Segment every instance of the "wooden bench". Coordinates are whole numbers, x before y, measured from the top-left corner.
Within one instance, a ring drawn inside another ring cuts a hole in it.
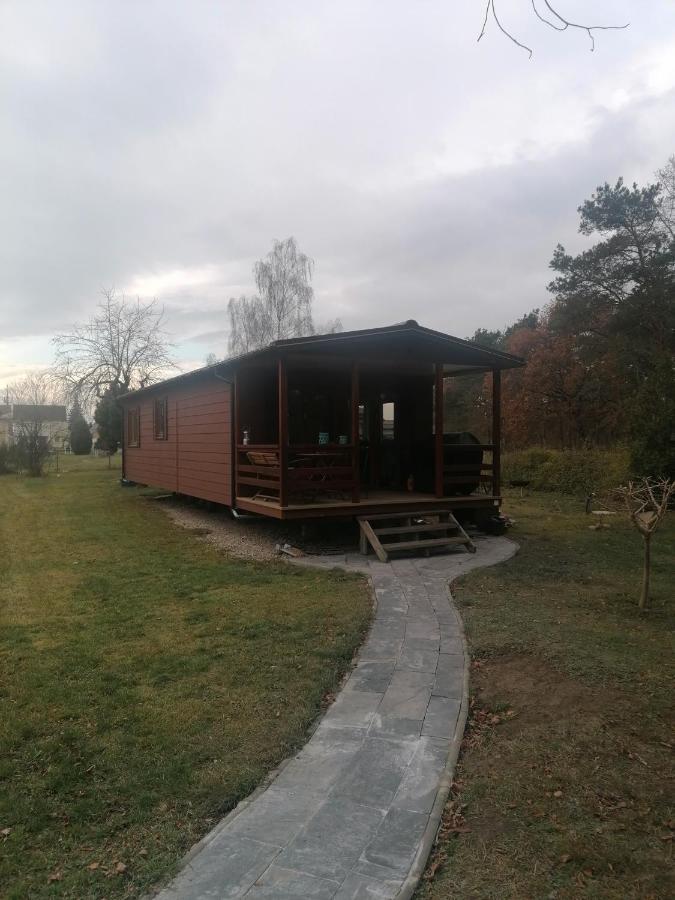
[[[245,452],[249,464],[246,468],[246,475],[242,480],[246,483],[255,486],[256,481],[261,481],[261,488],[278,489],[278,485],[274,479],[278,479],[280,475],[280,459],[277,451],[250,450]],[[279,496],[267,493],[263,490],[257,490],[251,499],[269,502],[279,502]],[[276,471],[265,471],[275,469]]]
[[[277,451],[247,451],[247,457],[252,466],[279,466],[279,456]]]

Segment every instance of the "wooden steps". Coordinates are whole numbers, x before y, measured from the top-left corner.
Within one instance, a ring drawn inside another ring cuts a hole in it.
[[[380,561],[387,562],[391,553],[403,551],[419,551],[427,555],[433,549],[448,549],[462,544],[468,552],[475,552],[476,547],[454,516],[450,509],[431,512],[411,511],[358,517],[360,529],[360,550],[366,556],[371,547]],[[384,542],[380,538],[387,538]]]
[[[386,543],[381,545],[384,550],[388,552],[399,550],[449,546],[453,544],[465,544],[465,539],[461,537],[446,538],[419,540],[403,541],[391,543]]]
[[[414,530],[421,533],[447,530],[449,524],[442,522],[420,524],[414,525]],[[379,535],[391,535],[408,533],[412,530],[410,525],[377,528],[375,532]]]

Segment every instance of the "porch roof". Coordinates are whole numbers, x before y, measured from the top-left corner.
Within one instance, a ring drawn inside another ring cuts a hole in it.
[[[445,375],[516,368],[526,364],[522,358],[421,326],[413,319],[401,323],[369,329],[356,330],[278,340],[263,349],[253,351],[185,373],[128,393],[124,397],[134,396],[167,385],[208,374],[226,377],[232,374],[240,367],[250,362],[262,363],[280,358],[321,357],[347,358],[385,364],[443,364]]]
[[[414,319],[400,323],[376,328],[294,338],[277,341],[263,352],[285,351],[290,355],[321,353],[342,356],[403,362],[443,363],[447,374],[463,371],[485,371],[520,367],[524,365],[524,360],[516,356],[479,345],[420,325]]]

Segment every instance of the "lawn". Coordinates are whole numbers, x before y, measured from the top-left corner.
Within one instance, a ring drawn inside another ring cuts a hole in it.
[[[505,508],[517,521],[511,536],[522,545],[519,554],[508,563],[469,575],[455,586],[472,653],[472,712],[453,791],[436,849],[418,896],[430,900],[450,898],[663,898],[675,896],[673,872],[674,795],[672,782],[674,653],[675,515],[662,525],[653,542],[653,605],[645,615],[637,610],[641,571],[641,540],[629,525],[613,518],[609,530],[589,530],[592,517],[583,515],[583,501],[542,494],[508,499]]]
[[[311,722],[349,664],[370,618],[370,600],[364,581],[353,576],[242,562],[228,557],[174,526],[143,490],[119,486],[119,469],[108,470],[106,459],[68,457],[43,479],[0,477],[0,881],[2,898],[95,898],[136,897],[173,871],[183,853],[256,785],[270,769],[304,741]]]

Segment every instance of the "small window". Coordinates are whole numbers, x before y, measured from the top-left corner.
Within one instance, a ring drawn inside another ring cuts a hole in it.
[[[153,413],[154,434],[155,440],[165,440],[167,437],[167,419],[168,403],[167,398],[162,398],[154,400]]]
[[[167,398],[163,398],[154,400],[154,438],[157,440],[167,440],[167,417],[168,403]]]
[[[132,447],[136,447],[140,446],[140,411],[138,407],[127,411],[127,446]]]

